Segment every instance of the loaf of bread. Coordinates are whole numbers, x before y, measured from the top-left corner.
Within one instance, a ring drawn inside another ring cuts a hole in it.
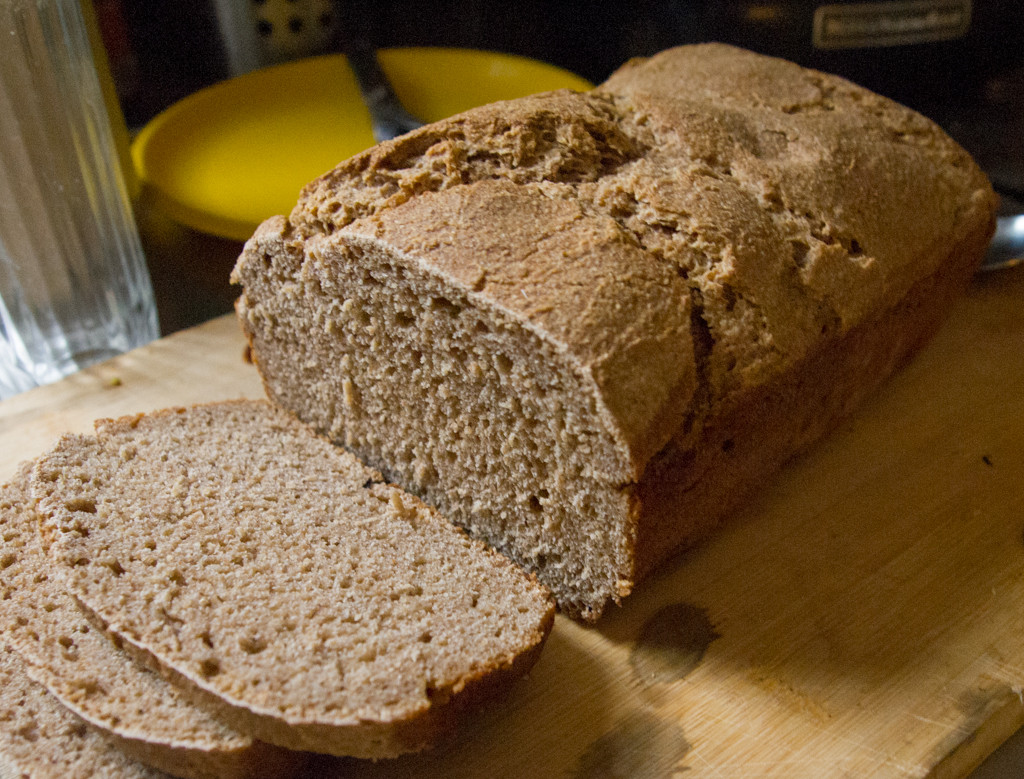
[[[540,577],[567,613],[592,620],[669,555],[705,534],[750,490],[795,453],[825,433],[927,340],[978,265],[992,230],[995,199],[988,181],[967,154],[926,118],[839,78],[720,44],[681,47],[627,64],[593,92],[561,91],[485,106],[420,129],[348,160],[306,187],[290,216],[271,218],[249,240],[232,276],[243,288],[236,308],[269,397]]]
[[[40,536],[37,517],[28,489],[30,463],[25,463],[14,480],[0,488],[0,639],[16,650],[30,678],[41,685],[70,712],[104,733],[132,758],[183,779],[231,779],[296,776],[304,761],[302,755],[263,744],[225,725],[188,702],[184,695],[159,675],[132,662],[97,629],[92,628],[61,585],[59,573],[48,560]]]
[[[31,484],[46,531],[53,535],[49,556],[62,572],[63,584],[93,621],[117,637],[137,661],[153,666],[226,724],[280,747],[377,759],[424,748],[445,732],[467,705],[503,691],[533,664],[551,627],[555,608],[550,594],[531,577],[350,456],[266,401],[235,401],[97,422],[95,435],[66,435],[35,467]]]
[[[19,657],[13,652],[0,647],[0,739],[0,775],[6,779],[96,779],[167,779],[168,775],[134,761],[96,731],[61,705],[41,686],[29,678]]]

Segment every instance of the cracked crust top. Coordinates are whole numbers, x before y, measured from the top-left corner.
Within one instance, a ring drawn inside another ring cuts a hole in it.
[[[287,221],[273,219],[260,229],[255,241],[381,241],[469,291],[481,305],[497,305],[562,347],[595,382],[635,477],[686,418],[697,420],[751,386],[763,385],[801,359],[823,337],[839,335],[897,302],[915,282],[932,274],[952,243],[990,222],[996,200],[987,181],[968,155],[928,119],[839,78],[723,45],[708,44],[671,49],[650,59],[630,62],[592,93],[557,92],[486,106],[431,125],[354,157],[307,187]]]

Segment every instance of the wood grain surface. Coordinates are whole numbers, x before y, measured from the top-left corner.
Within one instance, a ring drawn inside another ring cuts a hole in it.
[[[706,543],[671,564],[593,628],[560,617],[537,668],[503,704],[472,717],[453,741],[427,754],[376,764],[324,761],[324,776],[437,777],[867,777],[962,777],[1024,722],[1024,267],[979,277],[932,345],[829,438],[792,463]],[[228,316],[0,404],[0,479],[12,475],[18,461],[38,455],[64,431],[87,431],[95,418],[205,400],[263,394],[254,368],[243,361],[243,342],[235,322]]]

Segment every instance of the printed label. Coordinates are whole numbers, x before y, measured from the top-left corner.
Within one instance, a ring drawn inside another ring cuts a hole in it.
[[[971,0],[894,0],[890,2],[880,2],[822,5],[815,10],[813,25],[813,46],[820,49],[839,49],[904,45],[961,38],[971,26]]]

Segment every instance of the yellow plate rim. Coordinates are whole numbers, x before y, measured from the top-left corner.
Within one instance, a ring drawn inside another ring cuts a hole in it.
[[[213,84],[192,94],[170,106],[150,120],[137,134],[131,146],[131,155],[135,169],[155,207],[180,224],[198,231],[233,240],[244,241],[251,236],[259,222],[252,219],[241,219],[197,205],[196,201],[171,190],[161,181],[158,160],[176,145],[172,134],[181,122],[201,121],[205,102],[233,95],[245,86],[257,86],[277,78],[285,78],[292,73],[326,67],[326,61],[344,61],[343,54],[329,54],[273,65]],[[432,58],[446,57],[478,59],[483,63],[521,69],[524,74],[543,72],[546,76],[563,81],[566,88],[582,91],[592,88],[591,84],[580,76],[554,65],[519,55],[478,49],[439,47],[405,47],[380,50],[380,56],[386,71],[389,58]]]

